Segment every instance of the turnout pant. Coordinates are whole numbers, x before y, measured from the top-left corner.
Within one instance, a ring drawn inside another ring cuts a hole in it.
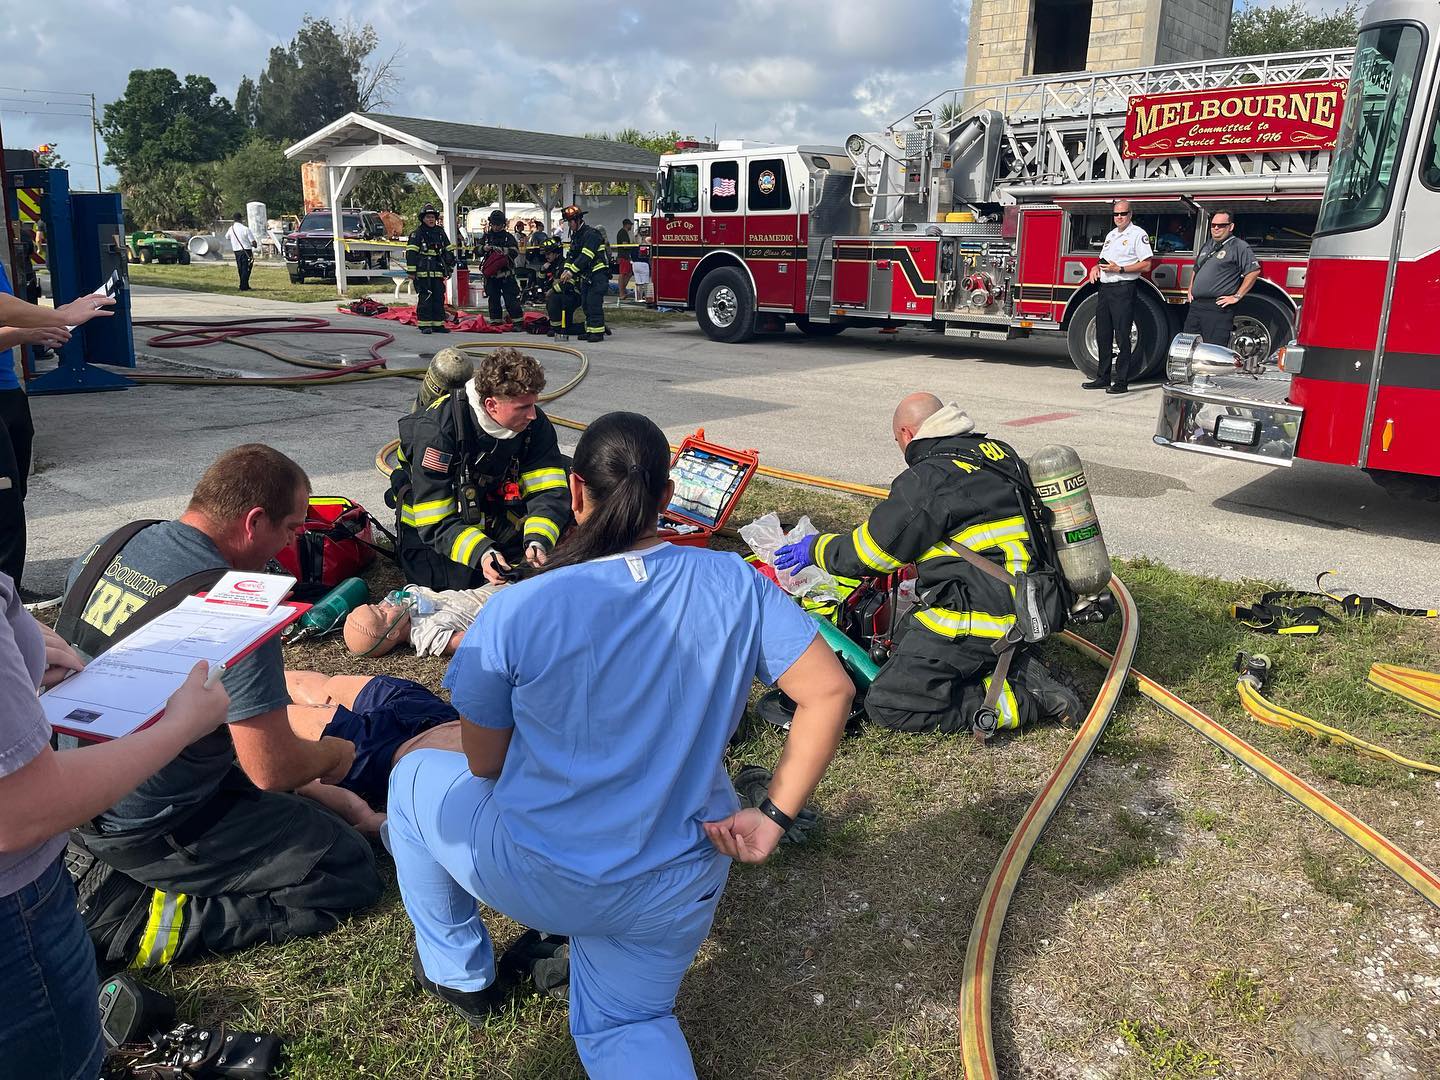
[[[349,913],[377,902],[382,889],[371,846],[359,833],[314,801],[291,794],[260,792],[238,775],[170,835],[141,841],[76,831],[71,842],[118,872],[91,898],[81,899],[85,923],[102,961],[137,967],[155,966],[209,951],[222,952],[320,934],[336,927]]]
[[[696,1076],[688,1048],[673,1012],[678,987],[709,930],[727,879],[730,860],[706,846],[698,857],[628,881],[606,885],[584,884],[511,842],[494,802],[494,781],[473,776],[462,754],[424,749],[403,757],[390,776],[389,817],[382,833],[396,864],[402,898],[416,930],[416,946],[426,976],[441,985],[468,992],[485,988],[496,978],[492,944],[475,899],[527,926],[570,937],[570,1027],[587,1074],[594,1080],[628,1080],[633,1076],[688,1078]]]
[[[1207,343],[1229,347],[1232,337],[1234,318],[1234,307],[1222,308],[1218,306],[1213,298],[1202,299],[1198,298],[1190,303],[1182,331],[1187,334],[1197,334]]]
[[[488,304],[489,318],[490,322],[499,322],[502,316],[502,303],[504,314],[508,314],[511,321],[519,320],[523,315],[524,311],[515,277],[511,275],[500,277],[491,277],[484,279]]]
[[[575,315],[580,306],[580,297],[574,288],[563,288],[558,291],[552,289],[547,295],[546,304],[547,316],[552,329],[558,333],[578,333],[584,331],[583,321],[577,321]]]
[[[28,485],[34,430],[26,393],[19,388],[0,391],[0,571],[12,578],[17,587],[21,586],[26,552],[26,528],[23,505]]]
[[[250,290],[250,278],[253,265],[253,253],[247,250],[238,250],[234,252],[239,280],[239,290]]]
[[[585,317],[585,332],[592,334],[605,334],[604,300],[608,293],[609,277],[608,273],[596,273],[589,276],[581,286],[581,296]]]
[[[1132,353],[1131,338],[1134,306],[1138,281],[1099,283],[1096,322],[1098,366],[1097,380],[1120,386],[1127,385],[1132,372]],[[1112,376],[1112,356],[1114,356],[1114,370]]]
[[[983,704],[997,660],[992,639],[964,636],[946,639],[917,623],[913,612],[908,615],[893,652],[871,684],[865,698],[866,715],[874,723],[896,731],[961,733],[970,731],[974,712]],[[999,729],[1013,729],[1040,719],[1039,703],[1023,687],[1024,659],[1017,655],[996,704]]]
[[[406,581],[439,591],[464,590],[482,587],[488,583],[479,569],[453,561],[423,541],[413,527],[400,524],[397,519],[397,555],[400,567]],[[522,536],[516,531],[501,535],[497,542],[500,552],[512,566],[517,565],[523,556]],[[485,525],[485,531],[490,534],[490,525]]]
[[[415,285],[417,297],[416,310],[418,326],[423,329],[443,328],[445,321],[444,292],[445,288],[445,278],[438,276],[429,276],[422,274],[415,277]]]

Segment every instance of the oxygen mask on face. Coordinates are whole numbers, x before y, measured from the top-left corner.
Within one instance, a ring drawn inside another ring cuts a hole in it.
[[[348,615],[345,622],[344,635],[347,648],[353,653],[363,657],[385,655],[402,642],[408,640],[410,626],[413,615],[421,612],[421,598],[406,590],[394,590],[376,604],[361,605]]]

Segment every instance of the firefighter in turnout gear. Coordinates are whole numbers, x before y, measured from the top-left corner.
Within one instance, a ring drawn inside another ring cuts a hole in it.
[[[551,237],[541,242],[542,262],[538,272],[544,291],[549,329],[546,336],[567,338],[578,324],[575,317],[581,305],[580,295],[573,283],[561,280],[564,269],[564,247],[558,239]]]
[[[519,252],[517,240],[505,227],[506,218],[502,210],[496,209],[488,216],[488,227],[480,239],[481,272],[484,279],[488,305],[489,319],[492,323],[499,322],[505,314],[512,322],[520,320],[524,313],[515,276],[514,267]]]
[[[585,211],[576,205],[569,205],[562,210],[562,218],[570,225],[572,232],[570,246],[560,280],[565,284],[573,284],[578,289],[585,314],[585,325],[579,340],[598,343],[609,333],[604,324],[604,300],[608,290],[610,274],[605,240],[599,230],[583,222]]]
[[[1028,486],[1029,480],[1022,458],[1008,445],[978,432],[969,415],[929,394],[914,394],[901,401],[893,419],[893,433],[909,467],[892,484],[889,496],[852,533],[813,535],[778,550],[774,566],[791,572],[813,564],[836,576],[859,577],[888,574],[913,561],[916,568],[919,603],[895,630],[893,651],[866,693],[868,719],[892,730],[966,732],[985,697],[998,659],[994,647],[1016,623],[1015,606],[1008,587],[955,554],[955,545],[964,545],[1011,573],[1030,570],[1036,551],[1014,484],[991,469],[990,465]],[[1044,718],[1077,718],[1083,715],[1079,698],[1021,646],[996,702],[997,726],[1007,730]]]
[[[481,361],[471,381],[400,419],[400,465],[391,476],[391,491],[397,510],[398,552],[404,580],[437,590],[468,589],[504,581],[522,557],[533,566],[543,565],[571,517],[566,460],[560,451],[554,427],[535,401],[545,385],[544,371],[534,359],[511,347],[501,347]]]
[[[408,238],[406,248],[407,269],[414,282],[417,295],[416,314],[421,333],[448,333],[445,323],[444,290],[445,282],[456,266],[456,248],[438,222],[438,214],[433,206],[427,204],[420,213],[421,224]]]

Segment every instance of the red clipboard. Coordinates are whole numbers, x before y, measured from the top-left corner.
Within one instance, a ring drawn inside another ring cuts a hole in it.
[[[311,608],[309,603],[282,601],[278,606],[287,610],[284,618],[232,657],[224,661],[227,669],[254,653],[259,647],[284,632]],[[72,736],[85,742],[103,742],[142,730],[152,725],[162,717],[165,711],[162,707],[146,720],[119,735],[112,735],[98,732],[81,722],[67,724],[64,717],[59,718],[47,717],[55,732]],[[64,681],[39,696],[43,706],[47,696],[64,686]],[[202,599],[206,594],[201,592],[194,595]],[[71,712],[85,712],[90,711],[82,708]]]

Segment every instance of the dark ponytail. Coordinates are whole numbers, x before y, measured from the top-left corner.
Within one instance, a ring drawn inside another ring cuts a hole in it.
[[[670,452],[664,433],[646,416],[628,412],[610,412],[595,420],[579,438],[573,461],[572,472],[583,480],[586,498],[593,506],[587,520],[566,535],[542,568],[546,571],[630,550],[641,536],[656,529],[670,470]]]

